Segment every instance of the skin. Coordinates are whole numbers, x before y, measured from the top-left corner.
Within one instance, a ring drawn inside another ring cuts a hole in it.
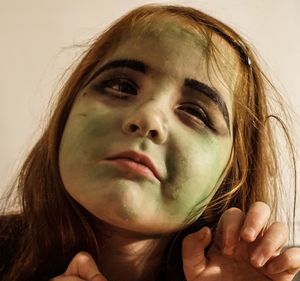
[[[144,37],[132,34],[114,50],[99,67],[112,60],[119,59],[133,59],[142,61],[152,68],[147,74],[127,69],[110,71],[101,74],[90,82],[79,94],[70,114],[62,139],[60,151],[60,172],[67,191],[77,201],[91,213],[92,223],[101,248],[101,258],[95,262],[88,253],[80,252],[74,257],[63,275],[55,277],[52,281],[90,281],[125,280],[153,281],[161,262],[162,254],[171,233],[186,226],[186,218],[192,212],[194,220],[202,213],[194,214],[211,199],[222,179],[230,158],[232,144],[231,121],[228,130],[224,119],[216,106],[202,96],[200,100],[203,109],[213,118],[215,126],[213,131],[180,107],[185,103],[194,103],[197,98],[183,95],[186,91],[182,84],[185,78],[193,78],[217,89],[227,105],[230,119],[232,119],[232,102],[231,85],[225,82],[236,80],[232,71],[235,58],[224,43],[215,37],[216,42],[229,58],[221,71],[226,71],[227,77],[213,73],[206,73],[199,38],[167,23],[164,27],[160,21],[159,32],[166,32],[166,36],[158,37],[153,32]],[[287,239],[287,227],[279,222],[268,226],[270,210],[266,204],[259,202],[254,204],[246,215],[234,208],[227,210],[220,219],[215,238],[207,227],[186,237],[183,242],[183,268],[187,281],[248,280],[273,281],[290,281],[300,266],[300,250],[295,248],[280,253]],[[138,175],[131,171],[124,171],[103,161],[108,155],[129,149],[144,152],[155,162],[162,175],[161,180]],[[120,94],[120,84],[110,83],[103,85],[103,81],[119,78],[132,79],[139,86],[138,95],[125,100],[119,96],[132,94],[132,88],[128,93],[128,84]],[[129,131],[130,125],[135,125],[136,131]],[[209,251],[203,251],[210,245]]]
[[[221,112],[215,104],[202,94],[184,86],[185,79],[195,79],[217,89],[225,103],[231,117],[232,107],[232,93],[214,73],[206,73],[200,43],[188,33],[178,32],[178,28],[170,28],[166,24],[165,35],[157,37],[154,33],[138,36],[134,35],[119,45],[99,67],[99,69],[108,62],[120,59],[132,59],[144,62],[150,68],[146,74],[124,67],[102,72],[81,91],[72,109],[65,128],[60,149],[60,170],[65,187],[72,197],[96,217],[117,227],[144,234],[169,234],[186,226],[186,218],[197,209],[197,217],[202,213],[201,208],[207,204],[217,189],[224,175],[224,170],[229,162],[232,145],[232,137]],[[135,174],[129,170],[125,171],[119,169],[103,160],[110,155],[127,150],[134,150],[147,154],[157,166],[162,176],[160,181]],[[205,112],[212,121],[214,129],[209,128],[197,115],[187,112],[190,107],[198,103],[196,108]],[[127,81],[132,81],[139,86],[135,94],[118,91],[119,85],[132,86]],[[133,125],[139,129],[132,133],[128,128]],[[127,101],[115,95],[130,96]],[[223,43],[224,52],[230,53],[227,46]],[[150,131],[155,132],[156,136],[152,137]],[[230,79],[234,80],[234,73]],[[124,82],[116,80],[122,78]]]
[[[61,176],[67,191],[72,197],[91,213],[94,228],[101,247],[101,256],[97,263],[106,277],[112,280],[122,280],[125,275],[130,280],[153,280],[160,265],[163,253],[172,233],[185,227],[199,216],[217,189],[224,176],[226,167],[230,159],[232,146],[231,121],[228,126],[219,108],[208,98],[201,93],[184,86],[185,79],[195,79],[217,90],[227,107],[230,120],[232,119],[232,96],[229,85],[214,73],[207,73],[201,47],[203,43],[198,36],[193,36],[173,24],[160,22],[151,28],[149,33],[145,34],[138,30],[133,34],[129,34],[117,48],[113,49],[104,61],[98,66],[97,70],[110,61],[121,59],[131,59],[142,61],[150,69],[145,74],[125,67],[102,72],[80,92],[70,113],[63,135],[60,148],[59,161]],[[161,172],[161,179],[142,176],[129,170],[123,170],[104,161],[106,157],[127,150],[136,150],[149,156]],[[203,117],[188,112],[191,104],[210,118],[212,124],[203,121]],[[220,47],[229,58],[232,53],[226,44],[222,43]],[[224,64],[223,71],[229,72],[234,62]],[[136,95],[132,96],[132,82],[138,85]],[[231,81],[235,80],[235,72],[231,72]],[[127,100],[121,99],[120,95],[130,96]],[[157,29],[166,36],[157,36]],[[125,85],[125,90],[119,92],[119,87]],[[129,126],[134,126],[138,129],[132,132]]]
[[[286,225],[276,222],[270,225],[268,223],[270,213],[270,209],[264,202],[255,202],[245,216],[240,209],[234,208],[230,208],[222,215],[217,228],[217,233],[213,240],[210,230],[206,227],[186,237],[183,242],[182,252],[183,266],[184,271],[187,281],[218,281],[222,280],[235,281],[248,281],[252,280],[261,281],[290,281],[294,278],[300,267],[300,249],[294,247],[287,250],[282,250],[288,238],[288,229]],[[100,271],[97,265],[93,259],[88,253],[80,252],[73,258],[64,274],[50,280],[52,281],[109,281]],[[209,245],[209,249],[205,252]]]

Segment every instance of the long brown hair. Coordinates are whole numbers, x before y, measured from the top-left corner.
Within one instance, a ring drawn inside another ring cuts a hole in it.
[[[122,36],[129,33],[138,26],[142,26],[146,31],[148,22],[161,18],[171,18],[181,22],[186,29],[191,29],[193,33],[197,33],[206,39],[205,53],[207,62],[213,61],[218,65],[218,55],[219,50],[212,39],[213,34],[219,36],[233,49],[240,63],[238,78],[234,91],[233,151],[230,166],[227,170],[226,176],[214,197],[207,207],[202,217],[211,227],[215,226],[222,212],[231,206],[235,206],[247,211],[251,203],[258,201],[263,201],[276,208],[276,200],[278,164],[276,152],[276,144],[268,119],[271,114],[267,100],[266,86],[269,82],[262,72],[248,44],[234,31],[229,27],[210,16],[193,8],[167,5],[146,5],[132,11],[120,19],[98,37],[86,52],[62,89],[50,119],[47,127],[27,158],[23,166],[16,182],[20,207],[17,224],[16,217],[6,220],[2,227],[1,236],[9,228],[13,228],[15,224],[22,225],[17,250],[5,274],[6,279],[13,281],[20,280],[30,280],[34,275],[51,273],[57,275],[63,272],[74,255],[79,251],[88,251],[96,260],[99,254],[97,241],[92,228],[86,217],[85,210],[72,199],[65,190],[59,173],[58,160],[60,142],[67,118],[78,93],[90,80],[98,65],[109,52],[122,40]]]

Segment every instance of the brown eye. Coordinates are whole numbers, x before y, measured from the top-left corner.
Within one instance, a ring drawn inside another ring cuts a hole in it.
[[[94,85],[95,90],[107,93],[119,98],[125,98],[123,99],[129,98],[132,96],[136,96],[138,92],[138,86],[132,81],[128,79],[122,78],[118,78],[116,79],[112,79],[104,81],[99,84]]]

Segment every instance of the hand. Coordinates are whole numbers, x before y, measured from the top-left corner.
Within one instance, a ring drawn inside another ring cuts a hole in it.
[[[288,229],[286,225],[276,222],[269,226],[267,225],[270,215],[270,209],[264,202],[256,202],[250,208],[246,217],[240,209],[234,208],[228,209],[222,216],[218,224],[215,237],[212,242],[212,235],[209,228],[205,227],[197,232],[191,234],[184,238],[182,247],[183,253],[183,267],[186,279],[189,281],[217,281],[221,280],[232,281],[291,281],[300,268],[300,248],[290,248],[284,251],[283,249],[288,239]],[[211,245],[206,254],[204,250],[211,242]]]
[[[64,274],[61,275],[51,279],[50,281],[107,281],[107,280],[100,272],[94,260],[88,253],[84,252],[80,252],[74,256]]]

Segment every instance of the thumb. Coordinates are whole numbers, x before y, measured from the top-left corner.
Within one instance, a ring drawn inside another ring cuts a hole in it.
[[[200,230],[194,233],[188,235],[184,238],[182,246],[183,269],[187,280],[195,280],[196,277],[204,271],[207,265],[207,259],[205,256],[205,249],[210,243],[212,238],[211,235],[211,230],[207,227],[205,227]]]
[[[64,276],[72,276],[79,277],[85,280],[90,281],[107,281],[107,280],[100,272],[94,260],[91,255],[86,252],[79,252],[79,253],[75,255],[73,259],[71,261],[66,271],[63,275]]]

